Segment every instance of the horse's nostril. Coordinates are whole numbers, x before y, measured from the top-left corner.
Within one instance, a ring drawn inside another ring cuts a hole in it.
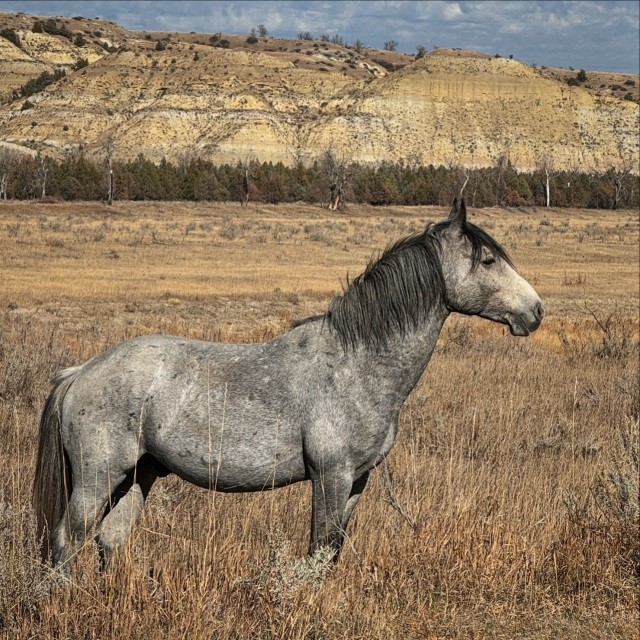
[[[539,321],[543,320],[544,314],[544,307],[542,303],[543,302],[538,302],[535,308],[535,313],[538,320]]]

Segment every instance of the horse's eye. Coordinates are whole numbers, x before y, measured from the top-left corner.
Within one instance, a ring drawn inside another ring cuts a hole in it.
[[[489,256],[482,260],[482,264],[486,266],[489,266],[495,263],[495,258],[494,260],[493,256]]]

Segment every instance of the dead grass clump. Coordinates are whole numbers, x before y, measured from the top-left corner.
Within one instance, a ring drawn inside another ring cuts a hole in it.
[[[242,226],[230,220],[226,220],[221,226],[218,230],[218,235],[223,238],[227,240],[233,240],[243,236],[243,231]]]
[[[43,565],[40,560],[40,545],[36,533],[36,519],[29,506],[16,506],[0,500],[0,582],[0,635],[8,634],[4,637],[18,637],[20,633],[26,631],[25,623],[37,615],[41,603],[49,594],[50,587],[53,582],[53,574],[50,568]]]
[[[563,328],[558,329],[558,336],[563,347],[568,355],[575,359],[586,358],[624,359],[638,352],[638,330],[637,317],[631,315],[624,307],[616,308],[607,312],[599,312],[583,303],[580,308],[584,314],[592,319],[593,323],[591,327],[584,325],[582,331],[573,331],[569,333]]]
[[[640,475],[639,452],[640,433],[638,415],[628,417],[615,434],[615,442],[608,469],[600,472],[591,487],[588,495],[581,501],[572,496],[565,497],[565,504],[570,522],[569,535],[589,542],[589,550],[583,550],[582,555],[588,552],[592,553],[596,545],[602,547],[602,553],[610,557],[612,563],[623,577],[632,582],[640,578],[640,511],[639,498],[640,492],[639,479]]]
[[[304,226],[303,230],[309,240],[313,242],[328,244],[332,244],[332,238],[328,234],[328,230],[325,225],[317,223],[315,224],[308,224]]]
[[[34,324],[18,321],[8,328],[0,328],[0,399],[9,402],[22,401],[33,407],[39,407],[47,390],[42,385],[47,385],[55,371],[61,367],[67,356],[64,347],[58,342],[58,332],[55,326],[34,330]]]

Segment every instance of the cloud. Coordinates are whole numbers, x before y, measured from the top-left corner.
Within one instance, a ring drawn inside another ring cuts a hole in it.
[[[460,18],[463,14],[459,4],[456,2],[448,4],[444,7],[443,13],[443,17],[447,20],[454,20]]]
[[[192,1],[175,2],[105,1],[84,2],[55,0],[48,1],[0,0],[0,11],[23,11],[34,14],[99,16],[119,23],[128,28],[154,30],[174,30],[247,34],[254,25],[265,24],[272,35],[293,38],[301,31],[309,31],[314,35],[340,33],[348,43],[358,39],[370,46],[382,47],[385,41],[392,39],[400,41],[399,50],[412,53],[417,45],[471,48],[490,54],[512,55],[523,62],[598,70],[638,72],[640,51],[638,24],[640,19],[640,3],[634,0],[544,1],[471,0],[419,2],[408,1],[352,1],[276,0],[265,2],[255,0],[216,2]]]

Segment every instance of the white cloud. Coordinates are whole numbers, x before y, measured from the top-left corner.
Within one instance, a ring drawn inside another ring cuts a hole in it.
[[[443,11],[443,15],[446,20],[455,20],[463,15],[460,6],[457,2],[452,2],[454,3],[449,3],[445,6]]]

